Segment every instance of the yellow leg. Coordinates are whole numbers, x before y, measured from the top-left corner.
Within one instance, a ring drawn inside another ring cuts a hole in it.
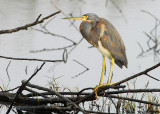
[[[102,84],[103,80],[104,73],[106,65],[105,58],[105,56],[103,56],[103,58],[102,71],[99,85],[96,86],[93,90],[95,93],[95,97],[98,98],[97,92],[99,87],[107,85],[111,85],[115,83],[111,83],[111,79],[114,65],[115,61],[113,57],[111,57],[111,66],[108,80],[108,83]]]
[[[99,85],[96,86],[93,90],[95,93],[95,97],[98,98],[97,93],[99,87],[103,86],[102,81],[103,83],[103,78],[106,65],[105,58],[105,56],[103,56],[102,70],[100,81]]]
[[[113,57],[111,57],[111,65],[110,72],[108,80],[108,85],[110,85],[111,84],[111,80],[113,69],[115,61]]]
[[[102,85],[104,73],[106,65],[105,58],[105,56],[103,56],[102,71],[100,81],[99,85]]]

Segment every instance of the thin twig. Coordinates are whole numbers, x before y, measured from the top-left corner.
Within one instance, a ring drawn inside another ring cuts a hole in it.
[[[148,11],[144,10],[142,10],[140,11],[148,14],[157,20],[159,20],[160,21],[158,18]]]
[[[7,66],[6,70],[9,81],[10,83],[10,77],[8,71],[8,69],[11,63],[11,61],[10,61]]]
[[[20,60],[31,61],[35,61],[48,62],[64,62],[64,60],[48,60],[38,59],[32,58],[34,59],[28,58],[20,58],[10,57],[4,56],[0,56],[0,58],[7,59],[16,60]]]
[[[157,81],[160,81],[160,80],[152,76],[147,73],[146,74],[147,76]]]
[[[110,0],[110,1],[116,8],[122,15],[123,18],[126,23],[127,23],[127,20],[122,10],[117,4],[117,2],[116,4],[114,0]]]
[[[61,12],[65,17],[69,17],[59,8],[58,8],[56,4],[52,1],[51,0],[51,4],[58,10],[61,11]],[[77,29],[75,30],[79,31],[79,30],[73,23],[72,25]],[[72,21],[71,20],[67,20],[70,21],[72,24]]]
[[[34,30],[38,31],[38,32],[42,32],[43,34],[48,34],[48,35],[56,36],[64,39],[68,41],[72,42],[73,45],[75,45],[77,43],[72,40],[66,37],[61,35],[55,34],[51,32],[47,29],[42,26],[42,27],[44,30],[40,30],[40,29],[31,28]],[[45,31],[44,31],[45,30]]]
[[[74,78],[75,78],[81,75],[89,70],[89,68],[88,68],[84,65],[76,60],[72,60],[76,62],[77,62],[77,63],[85,68],[86,69],[75,76],[71,77]]]
[[[55,6],[54,7],[58,10],[61,11],[61,12],[65,17],[69,17],[59,8],[58,8],[56,4],[52,1],[51,0],[51,4]],[[84,38],[81,38],[77,44],[68,52],[68,56],[81,42],[82,42]],[[76,30],[80,32],[78,28],[73,24],[72,24]],[[71,20],[67,20],[71,23],[73,22]]]
[[[141,101],[144,97],[145,95],[145,93],[144,91],[141,97]],[[149,83],[149,80],[145,86],[145,89],[148,87]]]
[[[19,86],[15,87],[15,88],[4,91],[2,92],[8,92],[13,91],[19,88],[21,86]]]
[[[113,104],[116,110],[117,105],[116,107],[116,104],[111,97],[108,97],[111,101]]]
[[[144,49],[143,51],[141,46],[141,48],[142,52],[138,55],[138,57],[143,55],[143,54],[147,53],[151,51],[153,51],[154,55],[154,61],[156,61],[156,59],[160,59],[159,58],[158,54],[159,56],[159,46],[158,46],[160,43],[158,39],[159,35],[156,33],[160,32],[157,30],[160,28],[158,28],[160,25],[160,19],[159,19],[151,13],[147,11],[143,10],[140,10],[143,12],[148,14],[154,18],[155,20],[155,25],[151,30],[149,34],[145,32],[144,33],[147,37],[148,38],[147,43],[148,49],[144,51]]]
[[[138,41],[137,43],[139,46],[141,50],[141,52],[137,57],[137,58],[143,55],[144,54],[144,50]]]
[[[146,101],[135,99],[124,97],[112,95],[110,95],[111,98],[115,98],[125,100],[136,102],[147,104],[153,105],[156,106],[160,106],[160,104],[147,101]]]

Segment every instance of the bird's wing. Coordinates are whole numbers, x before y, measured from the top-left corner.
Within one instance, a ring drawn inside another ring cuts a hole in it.
[[[98,47],[98,43],[100,31],[100,28],[92,27],[92,29],[90,31],[90,36],[89,34],[90,41],[89,41],[94,47]]]
[[[101,18],[102,21],[105,26],[105,29],[103,30],[103,34],[100,38],[100,40],[102,44],[103,47],[107,49],[108,49],[112,56],[115,60],[115,62],[118,66],[122,68],[123,65],[127,67],[128,62],[127,59],[125,52],[125,47],[123,42],[118,32],[115,28],[110,22],[105,19]]]

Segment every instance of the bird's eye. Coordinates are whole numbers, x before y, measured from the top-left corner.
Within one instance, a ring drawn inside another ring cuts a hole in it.
[[[83,20],[87,20],[88,16],[82,16]]]

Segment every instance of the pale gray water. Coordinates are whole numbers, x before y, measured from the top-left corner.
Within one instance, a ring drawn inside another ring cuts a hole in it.
[[[142,46],[147,48],[146,43],[147,39],[143,32],[144,31],[149,32],[154,26],[155,22],[153,18],[147,14],[140,11],[145,10],[150,12],[159,18],[160,4],[160,0],[120,0],[116,2],[121,9],[123,14],[119,12],[115,6],[109,1],[107,7],[105,6],[106,2],[105,0],[101,0],[101,2],[98,0],[84,0],[80,1],[76,0],[69,1],[71,0],[54,0],[55,4],[63,11],[67,14],[71,13],[75,16],[79,16],[86,13],[91,12],[95,13],[100,16],[110,20],[117,29],[122,37],[126,47],[128,60],[128,69],[125,68],[121,69],[115,65],[113,72],[114,72],[113,82],[116,82],[143,70],[155,64],[152,53],[148,54],[146,57],[136,58],[141,51],[137,43],[138,41]],[[39,72],[37,76],[33,78],[31,82],[39,85],[46,86],[51,79],[47,77],[55,77],[64,76],[57,80],[60,86],[68,87],[72,90],[78,88],[80,89],[88,87],[93,87],[99,83],[100,76],[101,72],[102,57],[100,53],[94,48],[87,48],[91,46],[86,40],[83,40],[71,53],[66,64],[63,63],[59,64],[47,63],[43,69]],[[57,37],[53,37],[30,29],[27,31],[22,31],[15,33],[10,34],[0,35],[0,55],[14,57],[18,57],[48,59],[61,59],[62,51],[59,53],[53,51],[37,53],[30,53],[31,50],[39,50],[45,48],[49,49],[61,47],[66,46],[71,44],[67,41],[64,41],[64,39]],[[57,11],[55,7],[51,4],[49,0],[13,0],[15,1],[9,0],[10,1],[0,0],[0,30],[14,28],[32,22],[37,18],[39,14],[42,14],[42,17],[50,14]],[[41,62],[17,61],[11,61],[11,65],[9,67],[9,73],[11,80],[8,89],[18,86],[23,79],[28,79],[30,75],[34,72],[35,68],[41,64]],[[48,26],[49,30],[54,33],[65,36],[71,39],[76,42],[80,40],[82,36],[74,27],[71,27],[69,22],[60,18],[64,18],[63,14],[58,14],[54,19]],[[0,86],[7,85],[8,81],[6,70],[6,68],[10,60],[0,59]],[[136,88],[143,88],[149,79],[150,81],[150,87],[155,88],[159,86],[159,82],[144,76],[137,78]],[[73,79],[72,77],[78,74],[84,70],[84,68],[72,60],[76,60],[83,64],[91,70],[86,72],[78,77]],[[160,67],[157,70],[151,73],[154,77],[159,78],[159,73]],[[103,78],[105,82],[108,78],[108,74],[110,66],[108,59],[107,61],[107,76]],[[76,21],[75,24],[78,28],[81,21]],[[28,72],[26,75],[25,71],[27,65]],[[33,28],[40,28],[37,26]]]

